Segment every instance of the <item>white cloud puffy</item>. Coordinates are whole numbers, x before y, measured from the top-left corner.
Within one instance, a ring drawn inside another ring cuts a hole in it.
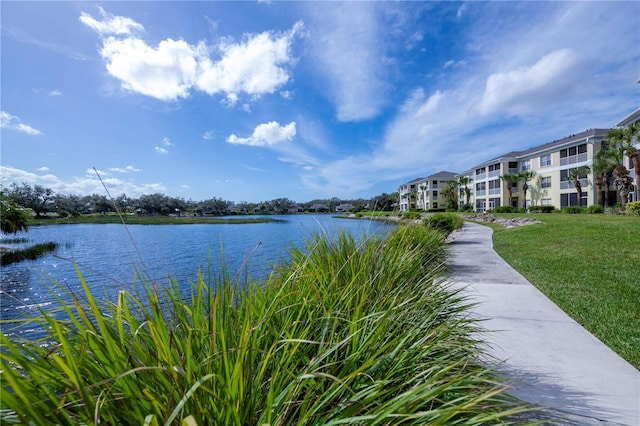
[[[38,168],[37,171],[49,171],[49,168],[45,166]]]
[[[292,140],[296,134],[296,123],[292,122],[282,127],[277,121],[271,121],[271,122],[260,124],[254,130],[251,136],[244,138],[239,137],[234,134],[230,135],[227,139],[228,143],[239,145],[260,146],[272,146],[279,143]]]
[[[42,135],[42,132],[32,127],[21,122],[21,120],[16,116],[14,116],[4,111],[0,111],[0,127],[9,129],[17,131],[32,136],[38,135]]]
[[[498,111],[505,111],[510,114],[526,113],[538,108],[540,102],[546,102],[550,95],[557,95],[557,91],[563,87],[567,81],[573,78],[569,71],[579,63],[578,55],[572,49],[558,49],[542,57],[533,65],[529,67],[522,67],[511,71],[494,73],[487,78],[485,91],[478,107],[480,113],[486,114]]]
[[[133,35],[133,30],[143,30],[142,26],[129,18],[110,15],[101,9],[103,20],[99,21],[84,12],[79,20],[103,36],[103,45],[100,53],[106,64],[107,71],[121,82],[124,89],[165,101],[172,101],[189,97],[191,90],[200,90],[210,95],[223,94],[226,105],[235,106],[241,95],[245,94],[252,98],[273,93],[290,80],[288,65],[294,63],[291,53],[291,45],[296,34],[304,26],[300,21],[287,33],[266,32],[246,35],[242,43],[223,38],[216,47],[209,47],[203,42],[192,45],[183,40],[165,39],[155,47],[148,45],[144,40]]]
[[[157,146],[154,149],[156,153],[163,154],[168,154],[168,150],[167,150],[164,148]]]
[[[172,146],[174,145],[168,137],[164,137],[166,138],[163,138],[162,143],[163,146]]]

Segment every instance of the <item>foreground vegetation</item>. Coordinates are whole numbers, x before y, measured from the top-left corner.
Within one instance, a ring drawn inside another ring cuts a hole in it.
[[[531,214],[526,216],[541,220],[544,224],[506,229],[500,225],[492,225],[494,246],[499,255],[530,281],[569,315],[634,366],[640,370],[640,281],[640,246],[638,238],[640,219],[636,216],[596,215],[580,215],[579,219],[575,215],[555,214]]]
[[[466,315],[467,302],[456,292],[438,284],[447,255],[442,234],[422,226],[400,227],[382,240],[368,236],[359,240],[342,234],[333,240],[316,237],[303,249],[291,249],[291,261],[275,269],[266,282],[239,288],[236,280],[223,270],[217,278],[203,275],[188,289],[173,281],[164,291],[149,283],[144,298],[121,291],[117,301],[103,302],[94,298],[78,272],[85,294],[70,294],[75,303],[66,305],[55,315],[43,313],[36,319],[49,332],[45,341],[18,341],[5,335],[11,324],[2,326],[2,422],[37,424],[175,424],[186,419],[186,424],[289,425],[496,424],[525,409],[507,395],[498,375],[482,366],[476,323]]]

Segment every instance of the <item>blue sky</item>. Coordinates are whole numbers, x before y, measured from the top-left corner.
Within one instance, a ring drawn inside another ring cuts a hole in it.
[[[197,200],[216,197],[231,201],[255,202],[283,197],[302,202],[326,197],[363,198],[396,191],[399,183],[443,170],[461,172],[493,156],[538,145],[591,128],[609,128],[640,106],[640,2],[234,2],[1,2],[1,183],[40,184],[62,194],[105,194],[92,168],[96,168],[114,196],[123,193],[133,197],[156,192]]]

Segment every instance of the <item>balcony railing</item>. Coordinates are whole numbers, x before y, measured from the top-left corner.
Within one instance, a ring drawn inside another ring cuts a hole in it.
[[[495,177],[500,176],[500,170],[493,170],[495,171],[490,171],[489,173],[489,177]]]
[[[501,191],[500,188],[490,188],[488,193],[490,194],[488,195],[493,195],[500,194]]]
[[[484,196],[486,195],[486,191],[484,190],[476,190],[475,193],[476,196]]]
[[[519,170],[516,166],[516,168],[509,168],[508,171],[509,174],[516,174],[520,171]]]
[[[561,158],[560,159],[560,164],[561,166],[571,164],[579,163],[587,161],[587,153],[583,153],[575,155]]]
[[[573,181],[561,181],[560,184],[560,189],[573,189],[575,188],[574,183]],[[579,181],[583,189],[588,185],[588,182],[586,178],[581,178],[583,179],[579,179]]]
[[[476,174],[476,180],[481,180],[486,178],[486,173],[482,173],[480,174]]]

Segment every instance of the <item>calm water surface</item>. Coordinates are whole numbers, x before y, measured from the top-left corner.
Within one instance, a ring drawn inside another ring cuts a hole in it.
[[[214,277],[221,271],[222,257],[229,273],[234,274],[246,263],[246,270],[252,278],[259,279],[268,275],[271,265],[283,260],[292,244],[299,247],[316,232],[334,235],[341,229],[357,237],[388,231],[392,225],[374,221],[341,219],[326,215],[291,215],[274,217],[284,222],[251,224],[138,225],[98,224],[32,226],[28,233],[21,235],[30,239],[27,245],[55,240],[59,245],[58,251],[33,261],[26,261],[2,267],[0,274],[0,313],[2,319],[11,319],[27,314],[38,314],[38,307],[54,306],[53,292],[60,294],[53,284],[52,280],[78,294],[82,293],[74,262],[95,296],[106,296],[113,301],[119,290],[134,291],[135,283],[140,283],[140,276],[164,286],[170,276],[186,288],[196,280],[199,268],[206,275],[209,267]]]

